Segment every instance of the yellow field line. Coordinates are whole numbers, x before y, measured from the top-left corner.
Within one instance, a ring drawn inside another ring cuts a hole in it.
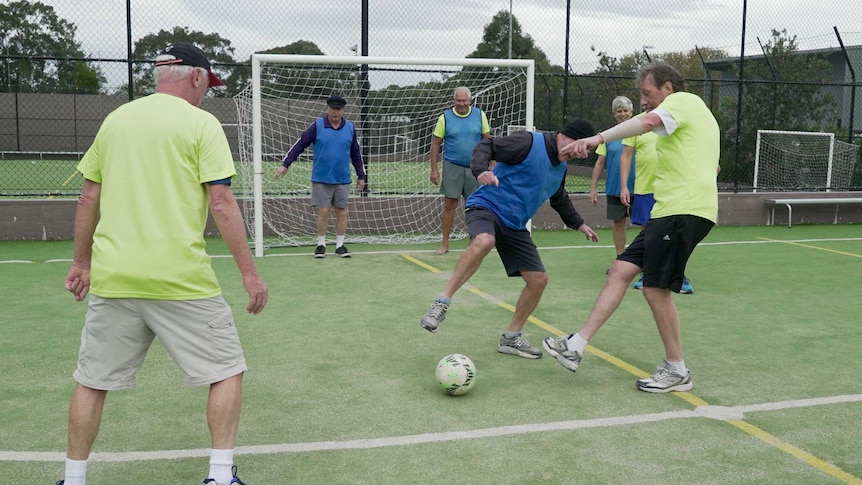
[[[727,420],[726,422],[752,436],[810,465],[820,471],[846,483],[854,485],[862,485],[862,480],[823,460],[807,452],[785,442],[756,426],[741,420]],[[586,351],[640,378],[647,377],[648,373],[591,345],[587,345]],[[472,286],[464,285],[467,290],[486,300],[511,312],[515,312],[515,307]],[[567,334],[559,329],[531,315],[526,320],[558,337]],[[710,404],[689,392],[671,392],[676,396],[694,406],[706,406]],[[400,254],[407,260],[433,273],[441,273],[441,270],[407,254]],[[858,257],[862,256],[810,246],[812,248]],[[787,243],[807,247],[806,245],[795,243]],[[758,239],[770,240],[765,238]]]
[[[76,169],[70,176],[65,179],[61,185],[61,187],[65,187],[76,175],[77,177],[78,172]],[[47,198],[52,200],[55,196],[52,195]]]
[[[833,253],[851,257],[862,258],[862,254],[850,253],[842,251],[835,250],[790,241],[785,241],[773,239],[762,237],[758,237],[755,239],[773,242],[778,242],[790,245],[802,247],[812,249]]]

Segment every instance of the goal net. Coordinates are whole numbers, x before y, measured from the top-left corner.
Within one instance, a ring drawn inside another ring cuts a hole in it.
[[[758,130],[755,156],[754,179],[754,189],[768,191],[826,191],[846,189],[850,187],[853,170],[857,155],[857,149],[855,145],[835,140],[834,133]]]
[[[463,59],[417,59],[349,56],[341,57],[256,54],[252,56],[252,84],[236,96],[240,158],[238,192],[254,240],[256,255],[262,255],[264,247],[317,244],[317,211],[310,204],[313,145],[306,150],[280,180],[273,175],[294,143],[315,120],[325,115],[325,99],[336,92],[347,100],[343,117],[355,125],[368,179],[366,189],[358,194],[353,183],[348,211],[347,241],[390,243],[434,241],[441,237],[440,216],[443,201],[438,187],[430,182],[430,144],[438,116],[454,105],[454,88],[466,85],[471,91],[474,106],[485,111],[493,135],[507,134],[510,126],[532,127],[534,64],[533,60]],[[463,214],[459,209],[452,238],[464,237]],[[326,233],[334,234],[334,213]]]

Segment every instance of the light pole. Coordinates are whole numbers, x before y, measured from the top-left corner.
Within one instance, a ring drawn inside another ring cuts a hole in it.
[[[512,59],[512,38],[513,36],[512,29],[513,19],[512,21],[513,13],[513,0],[510,0],[509,4],[508,35],[508,59]]]
[[[648,49],[653,49],[654,47],[650,45],[643,45],[642,47],[644,55],[645,55],[647,62],[651,62],[651,59],[647,50]]]

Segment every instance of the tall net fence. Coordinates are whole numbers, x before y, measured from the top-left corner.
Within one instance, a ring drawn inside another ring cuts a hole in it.
[[[129,0],[123,3],[88,0],[0,0],[0,197],[74,197],[77,182],[65,170],[42,162],[54,158],[62,161],[88,148],[104,116],[119,104],[153,91],[152,59],[168,41],[192,41],[205,49],[226,88],[213,90],[203,106],[221,119],[239,162],[238,114],[230,99],[249,86],[251,53],[428,58],[527,58],[536,60],[535,127],[550,132],[574,117],[584,117],[600,129],[612,126],[611,100],[624,94],[638,104],[639,96],[633,79],[638,66],[659,59],[675,65],[688,79],[688,90],[703,97],[720,123],[722,138],[720,189],[726,191],[753,191],[757,130],[832,132],[837,140],[858,147],[862,120],[862,19],[847,3],[819,0],[787,7],[774,1],[657,2],[648,6],[614,1],[477,0],[470,2],[428,2],[418,9],[401,2],[294,1],[278,5],[262,0]],[[431,137],[403,140],[404,148],[427,158]],[[857,147],[847,189],[862,189],[862,165]],[[571,179],[568,188],[574,192],[589,191],[589,177]],[[371,90],[385,89],[387,85],[371,85]]]

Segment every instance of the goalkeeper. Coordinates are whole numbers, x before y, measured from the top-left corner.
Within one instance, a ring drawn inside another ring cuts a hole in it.
[[[318,119],[305,130],[298,141],[291,147],[282,164],[275,172],[275,179],[282,177],[305,149],[314,144],[311,180],[312,184],[311,205],[319,210],[316,223],[318,238],[318,242],[314,252],[314,258],[325,258],[326,233],[331,210],[335,208],[336,249],[334,254],[343,258],[349,258],[351,254],[344,243],[347,226],[348,203],[351,181],[350,164],[352,164],[357,175],[357,192],[361,192],[365,186],[366,176],[355,126],[343,117],[346,100],[335,93],[326,100],[326,115]]]
[[[558,132],[548,133],[518,132],[508,136],[484,139],[472,151],[471,168],[480,186],[466,201],[465,221],[472,241],[461,256],[446,286],[420,321],[421,327],[435,333],[445,317],[454,293],[466,283],[492,249],[496,248],[509,277],[522,277],[526,284],[518,300],[516,309],[506,331],[500,338],[498,352],[533,359],[541,358],[542,351],[528,342],[520,333],[527,319],[536,307],[548,282],[548,276],[526,225],[544,202],[549,200],[552,208],[558,212],[566,226],[579,231],[592,241],[598,241],[597,235],[583,220],[574,207],[565,189],[568,156],[559,150],[577,139],[593,135],[595,131],[588,122],[578,119],[569,123]],[[497,162],[493,170],[489,170],[492,159]]]

